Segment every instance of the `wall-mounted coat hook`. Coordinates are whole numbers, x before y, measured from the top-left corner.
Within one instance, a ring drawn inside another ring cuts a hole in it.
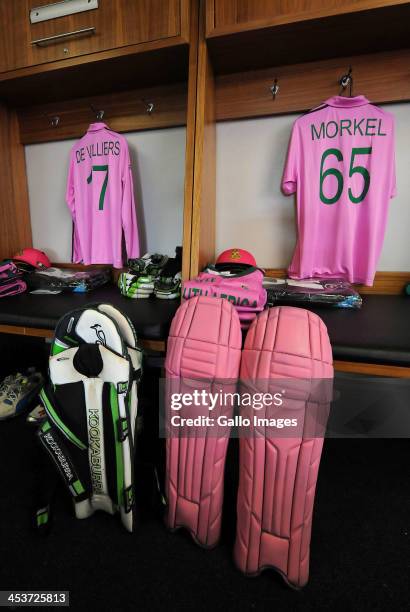
[[[95,115],[97,120],[100,121],[103,119],[105,112],[103,109],[99,110],[95,109],[95,107],[91,104],[90,103],[90,108]]]
[[[144,103],[147,115],[148,114],[152,114],[152,111],[153,113],[155,107],[153,102],[143,99],[142,102]]]
[[[269,88],[272,94],[273,99],[275,99],[279,91],[278,78],[275,78],[274,83],[270,88]]]
[[[352,68],[350,65],[349,68],[348,73],[344,74],[339,80],[339,84],[341,88],[339,94],[340,96],[349,86],[349,93],[350,97],[352,96],[353,84]]]
[[[60,121],[60,116],[56,115],[50,117],[45,113],[43,113],[43,115],[47,120],[49,123],[51,127],[55,128],[59,125]]]

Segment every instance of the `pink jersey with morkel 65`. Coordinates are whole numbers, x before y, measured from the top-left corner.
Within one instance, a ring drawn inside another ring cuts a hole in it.
[[[290,277],[299,279],[313,277],[325,278],[338,277],[356,283],[372,285],[384,238],[390,198],[396,196],[394,137],[394,119],[392,114],[370,103],[364,96],[348,97],[334,96],[315,109],[297,119],[293,127],[282,183],[282,188],[285,194],[297,193],[297,214],[298,240],[288,272]]]

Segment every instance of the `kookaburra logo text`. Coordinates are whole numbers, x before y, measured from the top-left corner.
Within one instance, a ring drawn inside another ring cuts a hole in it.
[[[94,493],[101,493],[103,488],[102,480],[101,457],[101,442],[100,419],[98,410],[90,408],[88,416],[89,434],[89,447],[91,470],[91,475]]]

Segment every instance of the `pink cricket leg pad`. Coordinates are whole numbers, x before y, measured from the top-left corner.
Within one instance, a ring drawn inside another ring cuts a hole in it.
[[[309,558],[312,518],[316,482],[333,387],[332,353],[326,327],[317,315],[301,308],[281,306],[262,312],[248,330],[242,357],[240,378],[242,391],[285,392],[281,416],[297,417],[301,425],[295,437],[290,433],[278,435],[278,430],[267,428],[240,439],[240,476],[237,505],[237,531],[233,558],[240,570],[247,574],[256,574],[268,567],[276,569],[290,585],[298,588],[307,584],[309,572]],[[267,416],[266,412],[257,416]]]
[[[195,296],[181,305],[172,321],[167,347],[166,362],[168,420],[170,416],[170,393],[190,393],[196,389],[213,393],[221,391],[235,393],[240,365],[242,338],[238,313],[226,299]],[[205,547],[216,546],[220,535],[226,454],[229,438],[229,428],[207,427],[181,427],[177,433],[169,430],[167,444],[166,492],[168,504],[166,523],[172,529],[183,527],[189,531],[197,543]],[[206,413],[216,420],[221,415],[232,416],[233,403],[219,402],[211,412],[206,409],[192,408],[181,410],[181,416],[190,417]]]

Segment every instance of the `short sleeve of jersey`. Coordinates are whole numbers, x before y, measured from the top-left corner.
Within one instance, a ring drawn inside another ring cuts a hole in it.
[[[300,139],[299,127],[296,121],[293,126],[290,140],[287,155],[282,181],[282,190],[284,194],[289,195],[295,193],[297,189],[297,185],[299,178]]]

